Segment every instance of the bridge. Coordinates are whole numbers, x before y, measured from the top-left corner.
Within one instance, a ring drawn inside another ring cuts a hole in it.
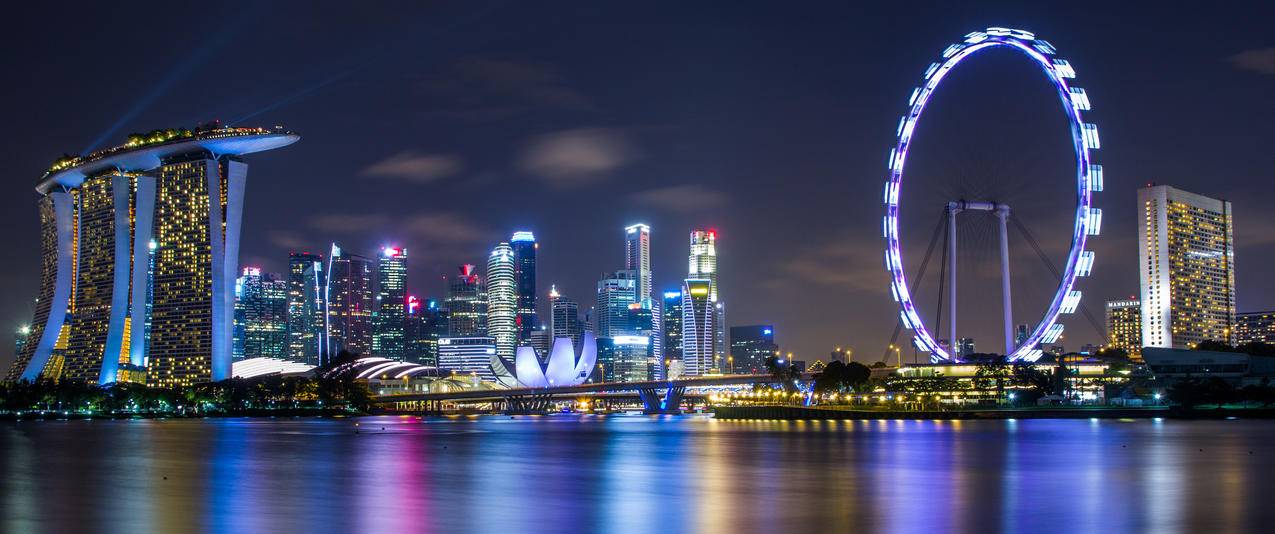
[[[705,377],[692,377],[670,380],[627,382],[607,382],[543,388],[519,388],[382,395],[374,397],[373,404],[424,403],[424,412],[439,413],[444,402],[466,401],[471,402],[487,402],[503,404],[505,413],[514,414],[547,413],[554,400],[564,397],[636,392],[643,405],[643,412],[647,414],[669,414],[678,413],[687,388],[776,383],[775,378],[769,375],[750,375],[728,375]]]

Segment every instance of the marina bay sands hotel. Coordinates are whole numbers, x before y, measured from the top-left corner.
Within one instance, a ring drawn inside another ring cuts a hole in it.
[[[294,144],[300,137],[282,129],[232,128],[213,123],[190,130],[163,130],[131,135],[127,144],[84,155],[59,158],[38,182],[42,272],[30,331],[6,377],[10,380],[47,377],[103,384],[126,380],[157,386],[175,386],[228,378],[231,370],[233,307],[247,166],[242,156]]]

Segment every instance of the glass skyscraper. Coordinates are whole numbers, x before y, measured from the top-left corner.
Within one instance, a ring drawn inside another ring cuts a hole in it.
[[[536,256],[538,245],[532,232],[528,231],[517,231],[512,235],[509,245],[513,253],[514,263],[514,274],[516,282],[517,307],[516,311],[517,337],[519,343],[528,340],[538,325],[537,312],[536,267]]]
[[[711,332],[712,368],[720,368],[723,364],[722,360],[726,357],[725,303],[719,298],[716,232],[712,230],[695,230],[690,235],[690,250],[688,278],[707,280],[710,288],[709,299],[714,328]]]
[[[778,348],[775,342],[774,329],[773,325],[730,326],[730,355],[728,361],[730,372],[740,374],[760,374],[766,372],[765,360],[777,352]]]
[[[313,365],[319,365],[319,356],[323,351],[326,339],[324,294],[327,286],[323,259],[322,255],[305,252],[289,254],[288,289],[288,359]]]
[[[384,246],[378,259],[377,283],[377,311],[373,341],[373,355],[399,361],[405,360],[404,331],[405,313],[407,294],[407,249]]]
[[[476,272],[476,267],[470,263],[459,267],[459,275],[447,280],[448,293],[443,306],[449,313],[448,335],[454,337],[468,337],[485,336],[487,332],[487,298],[484,284]]]
[[[629,308],[633,305],[641,305],[637,300],[636,287],[636,275],[635,271],[621,270],[598,282],[596,306],[596,332],[598,337],[612,337],[631,334],[634,329],[629,320]]]
[[[338,245],[332,244],[327,273],[328,285],[326,293],[328,346],[328,357],[335,356],[342,351],[366,355],[371,353],[373,328],[372,323],[373,296],[372,281],[372,263],[369,258],[343,251]]]
[[[1231,203],[1163,185],[1138,189],[1138,228],[1142,326],[1142,345],[1152,347],[1191,348],[1205,339],[1233,343],[1235,319],[1234,258]]]
[[[700,376],[720,372],[716,365],[713,342],[716,316],[711,298],[711,279],[685,279],[681,292],[682,328],[682,357],[684,373],[688,376]]]
[[[636,290],[638,301],[649,301],[652,297],[653,288],[650,251],[650,227],[644,224],[635,224],[625,228],[625,270],[634,271],[636,278]]]
[[[496,353],[500,358],[513,359],[518,340],[517,310],[518,306],[517,281],[514,253],[509,244],[502,242],[494,248],[488,258],[487,275],[487,332],[495,341]]]
[[[235,291],[233,360],[249,358],[265,357],[281,359],[287,357],[288,341],[287,333],[288,323],[288,282],[270,273],[262,273],[259,268],[244,268],[242,276],[236,281]]]
[[[574,348],[579,351],[583,330],[580,320],[578,304],[573,300],[560,295],[555,288],[551,288],[549,295],[551,312],[550,317],[550,330],[552,339],[563,338],[571,339]]]

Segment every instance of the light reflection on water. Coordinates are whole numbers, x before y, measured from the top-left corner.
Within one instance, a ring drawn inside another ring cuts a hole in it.
[[[1256,531],[1275,523],[1275,424],[1263,421],[1039,420],[995,421],[718,421],[703,417],[492,417],[447,419],[372,417],[356,419],[223,419],[147,421],[60,421],[4,423],[0,430],[0,459],[6,474],[0,481],[0,531],[241,532],[553,532],[934,531]]]

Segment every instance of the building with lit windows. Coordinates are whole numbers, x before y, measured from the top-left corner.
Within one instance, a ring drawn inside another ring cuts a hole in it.
[[[447,283],[448,293],[443,305],[449,314],[448,335],[452,337],[468,337],[485,336],[487,332],[487,297],[485,287],[481,279],[476,273],[476,267],[470,263],[459,267],[459,274],[448,279]]]
[[[665,291],[662,296],[662,305],[660,310],[661,320],[661,331],[663,351],[662,357],[667,363],[666,367],[671,368],[673,363],[682,361],[682,291]]]
[[[326,290],[328,353],[325,357],[333,357],[343,351],[366,355],[371,354],[373,329],[372,316],[374,299],[372,282],[373,264],[369,258],[344,251],[334,243],[330,252],[327,276],[328,286]]]
[[[247,267],[236,281],[235,296],[232,358],[236,361],[248,358],[263,357],[281,359],[287,354],[288,343],[287,332],[288,322],[287,311],[288,283],[272,273],[263,273],[259,268]]]
[[[305,252],[289,254],[288,283],[288,350],[286,358],[295,361],[317,366],[326,343],[325,310],[326,271],[322,255]]]
[[[104,384],[116,381],[120,363],[146,368],[149,385],[174,386],[229,378],[232,355],[234,288],[239,271],[238,252],[247,166],[241,156],[292,144],[299,137],[287,131],[255,128],[226,128],[214,123],[187,130],[170,129],[131,135],[127,144],[55,161],[36,185],[41,226],[41,275],[31,329],[6,378],[15,379],[51,378]]]
[[[766,373],[765,360],[779,350],[775,340],[773,325],[730,326],[730,355],[728,361],[730,372],[742,374]]]
[[[625,270],[635,272],[635,290],[639,302],[652,299],[653,287],[650,252],[650,226],[643,224],[634,224],[625,228]]]
[[[438,339],[438,368],[443,371],[459,374],[476,376],[485,381],[494,381],[495,377],[491,365],[492,358],[497,352],[495,338],[484,336],[478,337],[446,337]]]
[[[489,255],[487,269],[487,335],[495,339],[496,353],[501,358],[510,359],[514,357],[518,339],[517,316],[517,280],[514,254],[509,244],[502,242],[495,247]]]
[[[726,356],[726,337],[725,304],[721,301],[718,284],[717,239],[716,231],[711,230],[696,230],[690,233],[690,249],[688,279],[699,279],[708,280],[710,287],[710,300],[714,315],[713,320],[714,329],[711,333],[712,337],[711,344],[713,352],[713,367],[719,367]]]
[[[376,315],[372,351],[374,355],[398,361],[405,360],[404,323],[406,318],[407,278],[407,252],[406,248],[384,247],[378,258],[377,280]]]
[[[1106,348],[1123,350],[1132,358],[1139,361],[1142,347],[1142,330],[1141,303],[1135,299],[1107,301],[1105,306],[1106,314],[1106,323],[1108,334]]]
[[[623,335],[612,338],[613,354],[612,359],[614,368],[613,375],[613,381],[626,382],[637,382],[662,379],[659,373],[659,366],[652,352],[651,336],[647,335]]]
[[[1235,338],[1236,344],[1257,343],[1275,344],[1275,311],[1241,313],[1236,315]]]
[[[627,335],[632,333],[633,328],[629,321],[630,314],[629,309],[633,304],[638,304],[636,289],[637,280],[635,271],[619,270],[598,282],[595,310],[596,330],[598,336],[612,338],[619,335]]]
[[[404,361],[413,362],[423,365],[436,366],[438,359],[438,340],[448,336],[449,324],[449,312],[441,307],[436,299],[429,299],[423,302],[413,295],[407,297],[406,315],[404,323]]]
[[[682,359],[685,376],[699,376],[719,373],[720,369],[716,367],[717,360],[714,356],[714,347],[713,342],[716,316],[711,299],[711,281],[707,279],[685,279],[682,290]]]
[[[518,231],[513,233],[509,245],[513,252],[515,285],[517,305],[515,321],[517,326],[517,339],[519,343],[528,340],[538,325],[537,310],[536,267],[538,244],[533,233],[529,231]]]
[[[1138,189],[1138,208],[1139,269],[1141,286],[1142,344],[1147,347],[1190,348],[1205,340],[1233,343],[1235,319],[1234,258],[1231,203],[1163,185]]]
[[[572,344],[575,349],[579,350],[583,332],[582,325],[580,319],[578,303],[573,300],[559,294],[555,287],[551,287],[549,295],[551,312],[550,317],[550,329],[551,339],[568,338],[572,340]]]

